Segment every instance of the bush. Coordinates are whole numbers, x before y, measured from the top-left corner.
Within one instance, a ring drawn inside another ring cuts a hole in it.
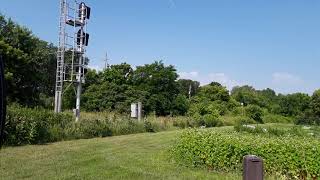
[[[145,130],[143,121],[140,121],[134,120],[120,116],[118,117],[113,118],[115,119],[109,119],[111,131],[112,131],[112,135],[122,135],[138,133],[146,132]]]
[[[221,126],[223,125],[221,120],[219,120],[219,113],[218,111],[214,111],[209,114],[207,114],[203,116],[204,124],[207,127],[214,127]]]
[[[268,132],[267,129],[263,128],[259,126],[246,125],[238,124],[234,126],[234,129],[238,132],[246,132],[254,134],[264,134]]]
[[[263,119],[262,118],[263,114],[263,110],[258,106],[256,105],[249,105],[245,108],[246,114],[247,116],[252,119],[259,123],[263,123]]]
[[[241,125],[256,124],[256,123],[257,122],[252,119],[248,117],[244,117],[240,116],[241,117],[236,117],[235,120],[235,124],[238,125],[240,124]]]
[[[306,176],[315,178],[320,177],[320,144],[319,140],[315,138],[295,137],[274,137],[270,138],[266,136],[260,136],[248,134],[241,134],[237,132],[226,133],[222,132],[217,132],[210,130],[192,130],[185,130],[175,144],[171,151],[174,158],[185,165],[200,166],[204,166],[210,169],[214,170],[232,172],[242,170],[242,160],[243,156],[252,154],[262,157],[264,161],[264,165],[266,173],[273,174],[281,174],[290,179]]]
[[[244,116],[245,114],[245,108],[242,106],[236,106],[238,107],[234,107],[231,112],[233,116]]]
[[[320,117],[316,116],[313,112],[309,110],[309,111],[304,112],[302,115],[298,116],[295,120],[295,124],[302,125],[320,125]]]
[[[290,137],[288,136],[295,137],[293,136],[302,137],[319,137],[317,126],[311,128],[307,130],[305,130],[299,126],[294,126],[290,128],[266,127],[265,128],[257,125],[256,126],[250,125],[244,125],[238,124],[234,126],[234,129],[238,132],[245,132],[253,134],[265,135],[270,136],[279,136]]]
[[[253,134],[265,135],[272,136],[282,136],[286,135],[288,136],[297,135],[302,136],[301,134],[297,134],[297,131],[293,131],[276,128],[269,127],[265,128],[264,128],[260,126],[244,125],[239,125],[241,124],[234,126],[234,129],[238,132],[247,132]],[[294,128],[293,130],[295,130]]]
[[[271,114],[267,114],[263,116],[263,122],[266,123],[292,123],[293,121],[293,119],[289,117],[282,116],[282,115]]]
[[[42,109],[34,109],[24,108],[17,106],[8,106],[7,120],[5,130],[5,145],[13,145],[36,144],[75,139],[84,138],[103,137],[115,135],[121,135],[146,132],[155,132],[168,129],[173,126],[167,118],[161,119],[142,121],[133,120],[127,117],[121,116],[114,114],[107,116],[111,114],[102,113],[94,115],[89,113],[83,113],[82,119],[78,122],[75,122],[72,115],[63,113],[57,114],[51,111]]]
[[[107,120],[101,120],[95,119],[97,120],[80,120],[79,123],[75,123],[75,137],[78,138],[86,138],[101,137],[112,136],[111,123]]]
[[[183,117],[179,116],[181,117],[175,117],[173,120],[173,126],[174,126],[184,129],[184,128],[193,127],[198,127],[198,121],[195,119],[201,119],[201,118],[200,114],[199,117],[189,117],[187,116]]]
[[[5,129],[5,144],[12,145],[32,144],[36,144],[56,141],[59,140],[63,140],[66,136],[64,129],[73,121],[71,116],[64,114],[56,114],[47,110],[41,109],[33,109],[23,108],[16,106],[8,107]]]
[[[146,132],[155,132],[154,128],[153,128],[151,123],[149,121],[145,121],[144,124],[144,125]]]

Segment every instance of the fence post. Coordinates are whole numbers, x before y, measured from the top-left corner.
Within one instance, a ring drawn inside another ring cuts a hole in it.
[[[264,178],[263,162],[262,158],[258,157],[254,155],[246,155],[248,156],[244,156],[243,161],[243,180],[263,180]]]

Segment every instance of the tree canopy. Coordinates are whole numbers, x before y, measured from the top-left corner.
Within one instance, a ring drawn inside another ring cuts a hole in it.
[[[83,108],[88,111],[116,111],[120,113],[129,113],[131,103],[142,102],[144,114],[149,114],[153,113],[158,116],[177,115],[189,115],[199,120],[200,124],[204,121],[212,125],[219,116],[236,112],[242,107],[248,115],[257,121],[261,121],[261,117],[265,112],[290,117],[297,117],[299,123],[320,123],[320,90],[315,91],[312,96],[302,93],[284,94],[278,94],[273,90],[269,88],[257,91],[254,87],[247,85],[234,87],[230,93],[227,88],[216,82],[200,86],[199,82],[188,79],[180,79],[176,69],[173,65],[167,65],[160,61],[155,61],[152,63],[134,67],[126,63],[116,64],[102,71],[88,69],[83,87],[82,102]],[[53,103],[56,63],[56,54],[57,48],[53,45],[36,37],[30,30],[17,24],[0,14],[0,55],[5,58],[5,78],[7,82],[8,98],[9,103],[18,103],[24,106],[41,106],[47,108],[52,108]],[[74,106],[74,90],[72,84],[66,84],[64,93],[63,108],[71,110]],[[67,61],[70,54],[66,53]]]

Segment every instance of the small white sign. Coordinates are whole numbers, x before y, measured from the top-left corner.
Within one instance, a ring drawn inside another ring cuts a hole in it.
[[[131,117],[133,118],[137,118],[138,117],[137,108],[137,104],[135,103],[133,104],[131,104]]]

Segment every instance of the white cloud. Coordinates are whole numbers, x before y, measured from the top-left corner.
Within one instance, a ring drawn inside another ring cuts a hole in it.
[[[230,90],[235,86],[241,85],[242,84],[237,81],[232,79],[227,75],[224,73],[211,73],[203,75],[196,71],[191,71],[193,72],[180,72],[179,75],[181,79],[190,79],[194,80],[199,81],[202,86],[210,83],[214,81],[214,82],[218,82],[225,86]]]
[[[218,82],[225,86],[229,89],[233,88],[232,87],[240,85],[240,84],[242,84],[237,81],[232,79],[227,75],[224,73],[211,73],[208,75],[209,77],[210,82],[209,83],[213,81]]]
[[[197,71],[194,71],[190,72],[180,72],[179,75],[181,79],[194,79],[198,77],[199,73]]]
[[[298,76],[285,72],[276,72],[272,74],[272,83],[276,84],[293,85],[300,84],[302,83],[302,79]]]
[[[98,71],[102,71],[103,69],[103,67],[98,65],[88,65],[88,68],[97,70]]]
[[[277,92],[285,94],[293,93],[298,92],[306,92],[310,93],[307,87],[309,86],[308,83],[298,76],[287,72],[276,72],[272,74],[272,78],[270,86],[273,89]]]

